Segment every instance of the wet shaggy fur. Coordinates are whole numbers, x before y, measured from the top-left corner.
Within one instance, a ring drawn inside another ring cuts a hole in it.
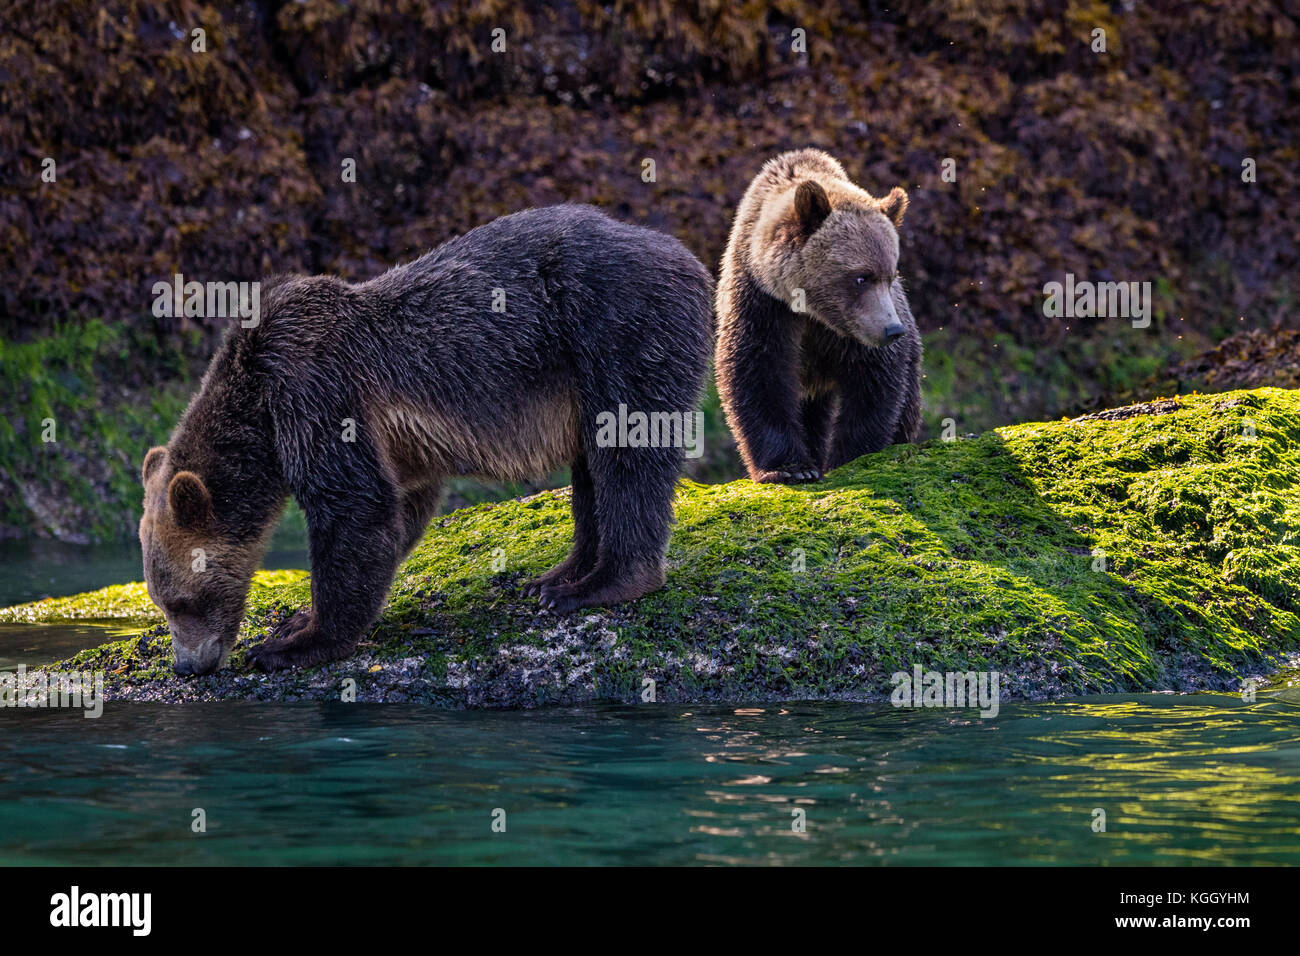
[[[619,409],[691,413],[698,403],[712,342],[712,281],[706,269],[675,238],[615,221],[590,206],[561,206],[517,213],[489,223],[373,280],[354,285],[332,277],[280,277],[263,288],[260,325],[231,330],[166,449],[153,449],[145,464],[144,568],[153,598],[167,613],[181,672],[207,672],[220,664],[235,637],[250,576],[289,494],[301,503],[310,533],[312,600],[254,653],[263,668],[315,663],[348,655],[379,613],[397,565],[416,543],[439,503],[442,479],[451,474],[522,480],[570,465],[575,538],[567,559],[530,585],[544,605],[561,611],[634,599],[660,587],[682,449],[598,447],[596,416]],[[189,557],[196,546],[208,549],[207,571],[191,572]],[[493,311],[494,291],[504,290],[504,311]]]
[[[897,274],[899,226],[908,202],[900,188],[879,200],[853,184],[837,161],[821,151],[808,149],[783,154],[767,162],[746,192],[739,207],[722,264],[717,293],[718,336],[716,358],[718,386],[727,417],[752,480],[766,482],[807,482],[846,462],[889,445],[916,441],[920,431],[921,340]]]

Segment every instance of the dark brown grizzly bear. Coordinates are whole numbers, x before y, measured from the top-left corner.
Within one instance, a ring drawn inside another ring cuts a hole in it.
[[[897,187],[880,200],[850,182],[839,163],[823,151],[807,149],[780,155],[766,163],[741,200],[722,264],[717,291],[718,335],[715,369],[724,409],[751,478],[759,482],[807,482],[848,461],[892,444],[916,441],[920,430],[921,341],[897,272],[899,246],[897,230],[907,205],[906,192]]]
[[[509,214],[369,281],[354,285],[333,277],[282,277],[267,284],[258,325],[229,332],[167,446],[151,449],[143,462],[144,510],[140,531],[149,595],[167,614],[178,673],[206,673],[221,666],[236,637],[250,580],[289,494],[304,510],[310,537],[312,600],[252,652],[263,669],[321,662],[348,655],[382,607],[397,566],[418,540],[438,504],[443,476],[463,474],[522,480],[570,464],[575,541],[567,558],[530,585],[543,604],[559,612],[635,599],[662,586],[674,490],[684,456],[682,447],[610,447],[596,420],[623,407],[644,412],[692,413],[699,399],[712,343],[712,278],[698,260],[671,236],[614,221],[590,206],[561,206]]]

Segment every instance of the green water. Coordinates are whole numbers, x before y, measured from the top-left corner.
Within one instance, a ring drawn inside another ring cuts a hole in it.
[[[126,622],[110,625],[87,623],[74,623],[38,626],[0,622],[0,671],[12,671],[21,664],[31,668],[54,661],[68,659],[80,651],[108,642],[139,634],[142,628]]]
[[[63,596],[94,590],[112,584],[126,583],[141,580],[142,560],[139,544],[135,541],[93,545],[74,545],[47,539],[0,539],[0,608],[51,596]]]
[[[140,546],[136,540],[93,545],[76,545],[48,539],[0,539],[0,608],[48,597],[72,595],[98,589],[109,585],[139,581],[142,577],[142,558]],[[263,560],[262,568],[309,568],[305,538],[289,529],[283,531],[277,527],[271,546]]]
[[[1102,696],[1051,703],[1003,704],[998,717],[982,721],[965,713],[841,703],[803,703],[747,707],[654,705],[504,712],[447,712],[408,705],[224,703],[179,705],[108,703],[98,720],[74,710],[0,709],[0,864],[1013,864],[1300,864],[1300,688],[1282,688],[1248,704],[1231,695]],[[61,659],[122,632],[88,623],[56,626],[0,625],[0,671]],[[101,585],[117,559],[122,580],[135,579],[138,556],[110,556],[91,569],[44,551],[22,564],[0,564],[9,596],[42,588],[58,594]],[[191,831],[194,809],[206,811],[206,833]],[[1106,833],[1092,832],[1095,808],[1106,811]],[[497,808],[504,811],[505,833],[491,829]],[[805,816],[803,833],[793,827],[796,809]]]
[[[943,712],[833,703],[736,708],[654,705],[513,712],[444,712],[402,705],[112,704],[97,721],[73,711],[0,710],[0,863],[235,864],[1299,864],[1300,851],[1300,694],[1286,690],[1248,705],[1233,697],[1125,696],[1026,705],[1006,704],[997,718],[981,722]],[[207,833],[191,832],[193,809],[206,811]],[[1107,813],[1107,833],[1092,832],[1093,808]],[[496,808],[505,810],[505,833],[491,831]],[[806,815],[805,833],[791,828],[796,808]]]

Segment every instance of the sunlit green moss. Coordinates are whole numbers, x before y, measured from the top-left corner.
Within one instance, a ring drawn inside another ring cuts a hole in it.
[[[899,669],[998,670],[1011,693],[1030,695],[1193,687],[1229,688],[1240,675],[1271,670],[1282,653],[1300,647],[1294,574],[1300,550],[1300,391],[1262,390],[1169,400],[1116,420],[1098,418],[1014,426],[966,440],[894,447],[859,460],[808,487],[682,484],[665,589],[635,604],[556,617],[522,595],[521,584],[562,557],[572,535],[566,490],[461,510],[435,522],[396,578],[384,616],[362,648],[366,667],[416,658],[433,689],[472,703],[514,704],[608,696],[635,699],[647,677],[656,681],[658,699],[873,696],[887,692],[889,675]],[[309,600],[308,583],[256,588],[232,666],[245,669],[247,649],[272,621]],[[81,655],[80,663],[159,668],[167,652],[164,638],[146,652],[119,643]]]
[[[107,586],[95,591],[69,597],[49,598],[0,610],[0,622],[21,623],[59,623],[77,620],[84,621],[124,620],[155,623],[163,621],[163,614],[152,602],[143,583],[136,583]],[[250,606],[256,606],[269,590],[280,596],[291,586],[307,580],[307,572],[300,570],[260,570],[255,573],[250,593]]]

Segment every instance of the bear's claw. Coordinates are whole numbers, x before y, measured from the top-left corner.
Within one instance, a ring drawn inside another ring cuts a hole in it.
[[[549,585],[543,587],[540,592],[539,603],[541,607],[559,614],[566,614],[586,605],[588,601],[584,599],[584,595],[557,591],[556,586]]]
[[[263,671],[318,664],[348,656],[354,649],[353,645],[342,645],[322,640],[318,628],[309,608],[303,608],[273,627],[267,640],[249,650],[250,662]]]
[[[329,644],[318,641],[303,642],[297,639],[280,638],[267,641],[251,649],[250,660],[259,670],[268,671],[320,664],[350,656],[356,645]]]
[[[291,637],[310,623],[310,608],[303,607],[277,623],[268,630],[272,637]]]
[[[813,482],[818,481],[822,476],[819,470],[814,468],[794,466],[787,470],[770,470],[759,473],[753,480],[760,483],[776,483],[791,484]]]

